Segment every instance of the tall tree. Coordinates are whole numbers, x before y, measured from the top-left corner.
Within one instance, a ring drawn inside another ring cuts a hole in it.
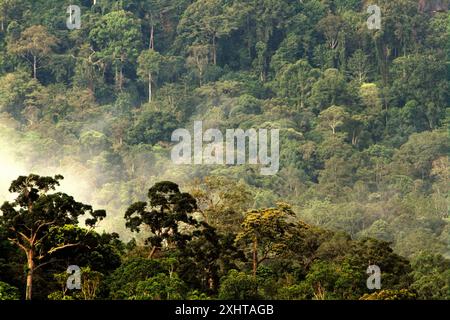
[[[15,0],[0,0],[0,29],[2,32],[5,31],[5,25],[7,22],[10,13],[17,1]]]
[[[233,31],[237,29],[239,14],[232,14],[233,9],[226,1],[220,0],[199,0],[192,3],[185,11],[178,27],[179,36],[185,39],[189,39],[191,44],[210,45],[213,65],[217,64],[217,40],[228,35]]]
[[[159,73],[161,65],[163,58],[159,53],[152,49],[150,49],[142,52],[138,59],[138,75],[142,78],[147,80],[148,84],[148,103],[152,102],[152,85],[155,80],[155,76]]]
[[[296,63],[285,65],[280,71],[277,76],[279,92],[283,95],[294,100],[299,110],[303,110],[305,108],[305,104],[311,93],[312,87],[319,75],[318,70],[312,68],[306,60],[298,60]]]
[[[366,82],[370,69],[370,63],[368,57],[364,52],[364,51],[359,49],[355,52],[349,60],[347,65],[348,69],[348,72],[352,78],[356,80],[360,85]]]
[[[164,243],[170,247],[174,245],[183,246],[191,237],[189,234],[180,232],[180,223],[182,223],[193,226],[197,224],[196,220],[190,216],[197,207],[196,200],[190,194],[180,192],[178,185],[172,182],[164,181],[156,184],[148,190],[148,194],[149,202],[137,202],[131,205],[125,213],[126,227],[132,231],[139,232],[143,225],[148,227],[153,234],[147,238],[147,243],[151,245],[151,251],[148,257],[152,258],[156,251],[161,249]]]
[[[425,55],[411,55],[395,59],[393,64],[392,73],[395,77],[392,86],[396,104],[402,106],[411,101],[416,101],[419,105],[418,112],[413,116],[419,119],[423,119],[425,123],[423,127],[432,130],[436,128],[440,123],[440,119],[442,119],[450,97],[449,93],[448,72],[443,59],[436,55],[429,54]],[[419,126],[418,130],[422,129]]]
[[[194,45],[189,48],[188,53],[187,64],[195,68],[198,75],[200,87],[203,82],[203,77],[210,60],[209,57],[209,50],[208,46],[204,45]]]
[[[59,181],[64,178],[59,175],[53,177],[41,177],[37,175],[31,174],[27,176],[21,176],[12,182],[9,191],[18,194],[14,202],[5,202],[0,208],[3,214],[0,218],[0,224],[8,233],[8,239],[22,250],[27,258],[27,268],[26,299],[32,299],[33,275],[36,270],[48,262],[39,263],[56,252],[67,248],[79,246],[81,242],[73,243],[66,242],[64,237],[59,237],[52,244],[45,243],[51,232],[56,229],[68,225],[74,225],[78,223],[78,217],[88,213],[93,217],[86,219],[86,225],[92,227],[106,216],[106,212],[102,210],[93,210],[91,206],[76,201],[70,196],[61,192],[53,193],[48,193],[59,185]]]
[[[332,134],[335,135],[336,133],[336,129],[340,126],[344,125],[344,122],[348,119],[349,115],[348,114],[343,107],[337,106],[332,106],[327,109],[321,112],[319,116],[320,125],[324,127],[330,128],[332,130]]]
[[[280,202],[277,207],[273,208],[254,210],[248,212],[242,225],[242,231],[237,235],[236,239],[237,243],[242,242],[242,243],[251,245],[252,259],[252,268],[253,274],[255,277],[259,265],[264,261],[283,251],[288,246],[286,242],[289,230],[292,225],[286,219],[295,215],[289,206]]]
[[[89,33],[89,37],[93,44],[99,58],[109,62],[115,68],[115,80],[118,89],[122,90],[124,82],[124,68],[127,63],[134,64],[139,54],[142,38],[139,22],[131,13],[122,10],[120,11],[114,11],[102,17]]]
[[[14,41],[10,41],[8,44],[8,50],[10,53],[19,55],[26,59],[31,63],[33,70],[32,74],[35,79],[37,79],[37,69],[44,67],[41,63],[43,59],[49,56],[52,52],[57,43],[57,38],[50,34],[44,26],[39,25],[35,25],[26,29],[21,33],[20,38]]]
[[[195,181],[191,193],[197,200],[199,206],[198,211],[201,212],[206,222],[213,227],[223,233],[237,232],[243,220],[243,212],[247,211],[252,206],[253,198],[248,186],[242,182],[238,182],[225,177],[212,177],[206,177],[200,181]]]

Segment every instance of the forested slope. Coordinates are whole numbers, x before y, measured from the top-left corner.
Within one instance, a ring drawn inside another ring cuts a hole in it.
[[[8,191],[12,180],[32,172],[43,176],[62,174],[61,189],[78,200],[106,210],[107,216],[97,231],[117,232],[125,242],[137,238],[126,246],[114,236],[96,233],[99,255],[112,262],[89,263],[94,258],[77,253],[83,264],[108,277],[98,297],[106,298],[360,298],[366,291],[364,279],[368,261],[378,251],[389,275],[386,288],[416,290],[419,298],[449,297],[450,220],[448,216],[448,141],[450,56],[448,1],[377,0],[378,1],[336,0],[97,0],[94,6],[93,1],[36,0],[0,0],[0,202],[15,199]],[[212,247],[222,248],[216,252],[208,251],[213,265],[195,267],[207,271],[194,279],[187,272],[195,263],[196,241],[184,252],[175,251],[159,259],[147,259],[150,249],[143,242],[149,232],[132,233],[133,223],[126,225],[125,215],[131,204],[147,200],[148,189],[160,181],[173,181],[196,199],[199,213],[208,226],[215,228]],[[280,169],[276,176],[262,176],[257,166],[176,165],[170,159],[172,132],[179,127],[192,130],[194,121],[202,120],[205,128],[280,128]],[[289,252],[270,252],[269,257],[278,257],[261,262],[258,281],[253,275],[249,243],[246,242],[245,219],[249,210],[281,210],[277,203],[289,204],[289,237],[270,241],[291,241],[293,248]],[[24,279],[19,276],[23,260],[7,240],[0,241],[0,281],[22,288]],[[67,5],[76,4],[81,7],[81,30],[67,30]],[[381,6],[381,30],[368,30],[368,3]],[[64,264],[42,272],[42,299],[58,289],[45,287],[45,279],[62,272]],[[134,271],[141,282],[125,292],[117,291]],[[179,296],[170,296],[167,292],[147,294],[156,282],[172,288]],[[245,288],[254,288],[241,294],[228,289],[240,278]],[[145,263],[161,273],[143,274]],[[174,280],[170,271],[176,269],[179,277]]]

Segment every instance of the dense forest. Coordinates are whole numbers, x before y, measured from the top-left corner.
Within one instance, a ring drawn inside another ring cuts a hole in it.
[[[450,299],[450,246],[448,134],[450,97],[450,19],[447,0],[117,0],[0,0],[0,300],[17,299],[143,299]],[[280,169],[275,176],[262,176],[257,165],[175,165],[171,160],[172,132],[180,127],[190,129],[200,119],[206,129],[263,128],[280,130]],[[367,288],[367,266],[376,265],[381,269],[381,289]],[[381,29],[369,29],[367,6],[375,4],[381,8]],[[81,29],[68,29],[68,5],[81,7]],[[81,290],[69,290],[67,267],[81,267]]]

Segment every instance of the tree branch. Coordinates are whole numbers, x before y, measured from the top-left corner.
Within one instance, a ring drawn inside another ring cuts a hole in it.
[[[36,270],[41,267],[48,264],[58,261],[64,261],[60,259],[51,259],[51,260],[44,263],[42,263],[38,265],[33,269]]]
[[[54,219],[53,221],[45,223],[40,224],[37,228],[32,238],[33,243],[36,239],[37,234],[40,229],[45,226],[54,224],[56,222]]]
[[[48,251],[47,254],[51,254],[59,250],[70,247],[78,246],[81,243],[77,242],[79,243],[71,244],[67,244],[56,247],[53,248]]]
[[[8,240],[20,247],[26,254],[28,253],[28,249],[17,240],[16,239],[8,238]]]

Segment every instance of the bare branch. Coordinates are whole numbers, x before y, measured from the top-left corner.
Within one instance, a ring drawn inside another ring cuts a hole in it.
[[[56,247],[53,248],[48,251],[47,254],[51,254],[59,250],[70,247],[78,246],[81,243],[77,242],[79,243],[71,244],[67,244]]]
[[[48,264],[59,261],[64,261],[61,259],[51,259],[51,260],[44,263],[42,263],[38,265],[33,269],[36,270],[41,267]]]
[[[28,253],[29,249],[28,249],[17,240],[16,239],[8,238],[8,240],[20,247],[25,253]]]

